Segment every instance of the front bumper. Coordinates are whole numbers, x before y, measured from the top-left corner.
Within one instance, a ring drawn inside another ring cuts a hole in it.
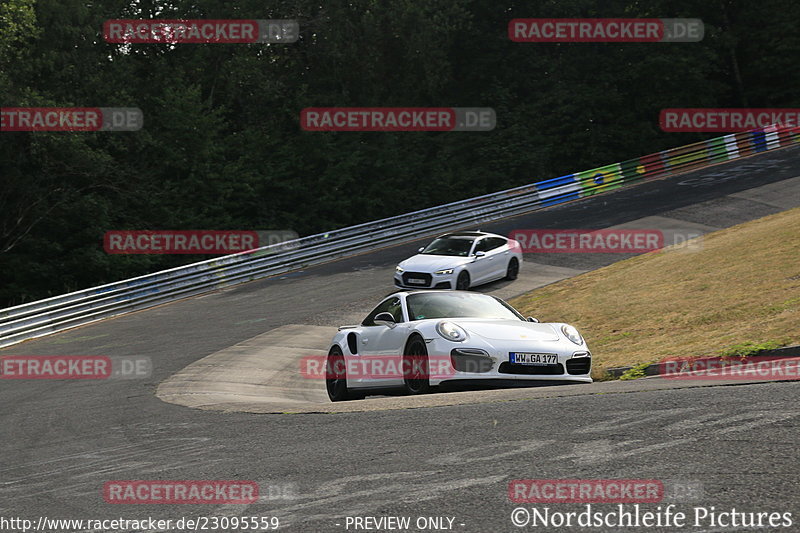
[[[417,272],[406,272],[401,273],[395,273],[394,278],[394,285],[400,288],[422,289],[426,288],[439,289],[451,289],[455,287],[454,274],[436,274]],[[414,283],[409,280],[423,280],[425,283]]]
[[[449,357],[452,367],[449,371],[432,377],[431,383],[436,384],[453,380],[508,380],[531,381],[543,380],[592,382],[591,374],[592,356],[590,351],[586,348],[575,350],[533,348],[529,349],[518,348],[512,351],[528,351],[536,353],[552,353],[557,355],[557,363],[548,365],[535,365],[511,363],[508,350],[501,350],[460,346],[453,349],[450,343]],[[429,344],[429,353],[439,353],[448,346],[434,346],[439,343],[435,340]]]

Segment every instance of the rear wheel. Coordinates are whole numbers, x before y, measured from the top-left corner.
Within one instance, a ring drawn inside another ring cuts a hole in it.
[[[332,402],[363,398],[363,396],[352,392],[347,388],[346,373],[346,364],[344,356],[339,346],[333,346],[329,352],[326,363],[326,387],[329,398]]]
[[[413,395],[424,394],[430,391],[428,355],[426,344],[421,337],[414,335],[408,342],[403,356],[404,384],[407,393]]]
[[[519,264],[517,258],[512,258],[508,264],[507,271],[505,279],[509,281],[513,281],[513,280],[517,279],[519,271]]]
[[[467,271],[462,271],[458,276],[456,283],[456,290],[469,290],[470,284],[470,277]]]

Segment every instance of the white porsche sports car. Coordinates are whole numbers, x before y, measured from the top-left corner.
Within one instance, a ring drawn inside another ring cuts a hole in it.
[[[327,356],[325,375],[328,395],[332,401],[363,398],[366,393],[374,389],[403,388],[409,395],[429,392],[430,387],[451,380],[550,380],[591,382],[591,354],[583,338],[572,325],[561,323],[540,323],[534,318],[526,319],[507,303],[491,295],[464,291],[399,291],[387,297],[357,326],[342,326],[334,337]]]
[[[483,232],[466,231],[445,234],[438,237],[426,247],[420,248],[419,253],[399,263],[394,278],[395,286],[402,288],[466,289],[500,279],[515,280],[517,277],[522,260],[521,248],[518,242],[499,235]]]

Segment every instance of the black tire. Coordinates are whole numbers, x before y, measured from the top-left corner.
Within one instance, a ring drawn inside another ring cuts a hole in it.
[[[406,392],[411,395],[416,395],[428,393],[430,389],[428,356],[426,344],[422,337],[415,335],[408,340],[403,356],[404,384]]]
[[[508,264],[505,280],[512,281],[517,279],[519,271],[519,264],[517,258],[512,258]]]
[[[330,349],[326,362],[326,388],[329,398],[332,402],[345,401],[362,397],[349,391],[346,380],[346,372],[345,359],[342,351],[339,346],[335,346]]]
[[[462,271],[458,276],[456,283],[456,290],[469,290],[470,284],[470,277],[468,272]]]

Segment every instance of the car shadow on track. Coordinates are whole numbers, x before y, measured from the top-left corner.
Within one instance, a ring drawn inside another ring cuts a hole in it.
[[[512,380],[453,380],[441,384],[437,386],[432,387],[428,395],[443,394],[455,392],[487,391],[508,389],[533,388],[574,385],[579,382],[546,380],[521,382]],[[388,389],[366,397],[367,400],[376,398],[387,397],[396,397],[409,396],[403,389],[391,390]]]

